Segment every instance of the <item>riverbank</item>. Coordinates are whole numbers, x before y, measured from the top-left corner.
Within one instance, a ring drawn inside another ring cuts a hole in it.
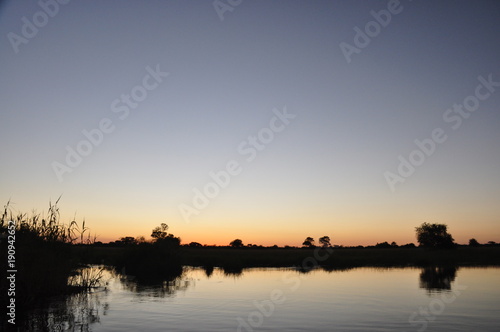
[[[183,266],[221,267],[228,269],[240,269],[248,267],[303,267],[320,266],[332,268],[369,267],[391,267],[414,266],[418,267],[438,265],[471,266],[500,266],[500,246],[484,246],[480,247],[460,246],[454,249],[446,250],[432,250],[420,248],[328,248],[324,249],[316,248],[242,248],[220,247],[182,247],[178,249],[179,260]],[[76,248],[86,262],[91,263],[101,263],[113,265],[126,254],[127,248],[113,247],[86,246]]]

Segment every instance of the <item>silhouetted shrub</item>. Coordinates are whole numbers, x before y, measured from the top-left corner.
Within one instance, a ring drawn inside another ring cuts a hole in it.
[[[417,239],[420,245],[420,246],[428,248],[452,248],[455,246],[453,237],[447,231],[447,225],[443,224],[435,224],[423,223],[420,227],[416,227],[416,231]]]
[[[469,241],[469,246],[476,247],[480,246],[480,245],[476,239],[472,238]]]

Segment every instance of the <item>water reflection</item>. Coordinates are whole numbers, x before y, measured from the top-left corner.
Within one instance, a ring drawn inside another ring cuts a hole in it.
[[[145,284],[144,279],[126,275],[109,269],[104,272],[104,280],[109,282],[106,286],[88,292],[71,295],[53,302],[46,308],[33,313],[22,327],[20,331],[92,331],[95,323],[104,326],[111,321],[115,323],[135,314],[130,306],[138,305],[145,310],[151,310],[150,315],[157,315],[159,321],[182,325],[186,322],[185,318],[194,310],[211,313],[207,317],[217,314],[219,309],[226,305],[229,309],[221,311],[221,315],[217,321],[222,324],[227,317],[222,316],[234,309],[242,317],[255,309],[247,307],[245,301],[234,302],[234,291],[243,299],[252,298],[255,288],[261,287],[267,291],[266,285],[271,284],[273,288],[285,290],[292,300],[295,295],[298,303],[305,301],[334,301],[339,298],[336,311],[345,311],[347,316],[352,313],[349,308],[353,308],[353,304],[347,304],[354,297],[354,303],[372,304],[366,294],[373,291],[372,286],[366,286],[373,277],[384,291],[390,293],[394,283],[384,281],[392,278],[395,283],[401,276],[412,275],[411,280],[406,289],[414,288],[417,275],[420,288],[433,292],[450,291],[457,275],[458,267],[423,267],[419,272],[414,269],[390,269],[386,271],[370,268],[353,269],[346,273],[332,273],[350,269],[295,269],[299,275],[288,274],[294,269],[272,269],[266,268],[245,270],[241,269],[203,268],[205,269],[184,267],[182,274],[165,276],[161,282]],[[323,294],[321,298],[302,294],[303,289],[314,283],[318,294]],[[171,306],[173,296],[178,306]],[[238,279],[237,283],[227,281],[231,278]],[[190,292],[176,297],[179,292],[185,293],[189,288]],[[163,315],[166,311],[177,315]],[[157,313],[158,308],[162,308],[162,314]],[[191,290],[199,292],[195,297]],[[217,309],[211,312],[213,303]],[[324,305],[314,309],[323,310]],[[174,321],[167,317],[178,317]],[[285,319],[282,326],[288,326]],[[318,280],[313,283],[306,280]],[[330,292],[328,297],[323,295]],[[107,315],[106,319],[100,319]]]
[[[438,291],[447,291],[451,290],[451,283],[455,280],[458,268],[454,266],[447,266],[443,267],[439,266],[423,267],[420,276],[420,288],[423,288],[430,292]]]
[[[209,279],[212,275],[214,270],[214,267],[212,266],[205,266],[204,269],[206,275]]]
[[[158,298],[173,297],[179,291],[184,291],[194,284],[194,280],[184,278],[183,275],[173,277],[171,276],[161,282],[152,284],[150,283],[143,283],[133,277],[120,274],[119,279],[125,289],[133,293],[138,297],[151,297]]]
[[[90,331],[90,325],[100,321],[100,315],[106,315],[109,308],[109,303],[105,301],[106,289],[94,292],[87,292],[70,295],[66,299],[52,302],[48,307],[37,310],[29,315],[25,320],[21,329],[28,331]]]
[[[102,286],[88,291],[72,294],[54,300],[46,306],[38,309],[28,314],[22,319],[23,323],[18,325],[22,331],[66,331],[71,332],[82,331],[92,331],[91,325],[95,323],[99,323],[101,315],[106,315],[110,307],[108,300],[109,293],[113,291],[112,288],[128,291],[139,297],[165,298],[174,296],[176,292],[185,290],[194,283],[194,280],[185,278],[183,274],[166,276],[160,279],[155,275],[155,280],[164,280],[154,283],[144,283],[142,278],[138,278],[120,273],[111,268],[108,268],[103,271],[103,278],[105,281]],[[90,271],[96,267],[91,267],[86,268]]]
[[[223,267],[222,270],[223,268],[224,275],[228,276],[237,277],[241,277],[243,274],[243,268],[239,266],[234,266],[232,267]]]

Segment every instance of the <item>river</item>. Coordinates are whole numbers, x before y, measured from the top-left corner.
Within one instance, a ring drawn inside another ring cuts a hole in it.
[[[199,268],[185,267],[182,275],[176,279],[153,285],[139,284],[131,277],[105,270],[102,287],[55,301],[50,307],[36,313],[30,321],[31,329],[51,331],[307,331],[496,331],[500,328],[500,268],[392,268],[388,269],[360,268],[341,271],[329,271],[318,269],[305,273],[290,269],[265,268],[261,269],[246,269],[241,273],[229,274],[220,269],[206,270]]]

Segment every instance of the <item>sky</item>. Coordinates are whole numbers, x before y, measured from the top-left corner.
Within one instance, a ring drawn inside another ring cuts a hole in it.
[[[15,212],[46,214],[49,203],[60,199],[61,222],[84,221],[100,241],[107,242],[126,236],[149,236],[153,228],[164,222],[184,242],[225,245],[237,237],[245,243],[300,246],[305,237],[329,236],[334,245],[371,245],[379,242],[416,243],[414,228],[424,222],[444,223],[459,244],[473,237],[480,242],[500,241],[500,44],[500,3],[496,1],[262,1],[258,0],[174,1],[122,1],[44,0],[38,1],[2,1],[0,5],[0,201]]]

